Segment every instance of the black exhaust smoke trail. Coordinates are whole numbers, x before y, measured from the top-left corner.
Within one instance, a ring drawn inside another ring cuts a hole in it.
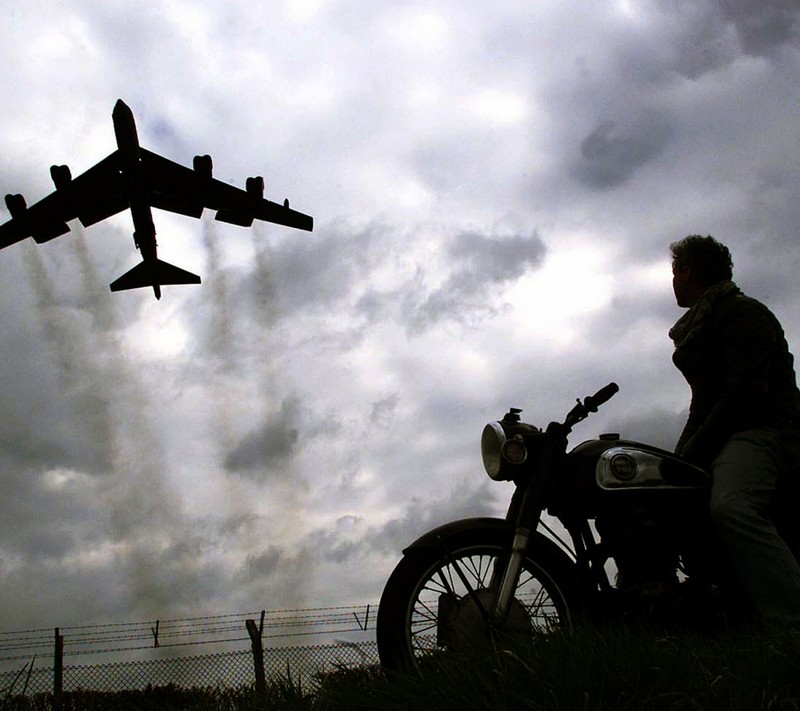
[[[207,279],[205,286],[213,304],[209,334],[209,347],[218,367],[225,372],[233,368],[236,352],[233,346],[233,319],[226,273],[222,265],[216,223],[209,219],[202,219],[203,246],[205,250]]]
[[[72,229],[74,237],[73,243],[75,252],[81,272],[83,290],[90,301],[90,310],[102,332],[107,333],[115,333],[117,328],[114,306],[115,302],[108,297],[108,286],[100,277],[96,268],[90,256],[83,226],[76,222]]]
[[[236,429],[234,419],[238,397],[235,386],[239,351],[244,340],[235,338],[234,319],[231,306],[226,272],[223,267],[219,244],[217,226],[213,220],[204,217],[202,221],[202,236],[206,259],[204,293],[211,303],[206,339],[213,377],[207,379],[210,384],[211,394],[215,404],[213,425],[218,439],[224,450],[228,450],[234,445]]]
[[[255,268],[255,288],[253,296],[255,305],[255,316],[260,326],[266,330],[272,326],[278,317],[278,309],[272,264],[272,250],[259,222],[253,225],[253,244]]]
[[[227,273],[223,266],[222,252],[220,248],[218,224],[209,218],[202,221],[202,235],[206,261],[203,295],[210,307],[205,340],[208,355],[207,362],[212,375],[206,379],[209,395],[213,402],[210,426],[223,463],[241,441],[243,425],[239,416],[242,410],[242,400],[253,397],[254,387],[251,360],[250,345],[254,339],[248,323],[242,322],[246,315],[232,306]],[[222,517],[223,529],[233,522],[236,533],[233,547],[248,554],[255,550],[257,555],[261,555],[265,546],[259,524],[260,514],[247,484],[236,476],[227,476],[223,479],[226,495],[219,500],[217,514]],[[245,423],[244,427],[249,428],[253,423]]]
[[[117,576],[127,576],[120,588],[129,591],[128,604],[140,614],[164,616],[176,594],[159,573],[158,552],[173,543],[187,540],[176,513],[179,509],[164,483],[165,468],[162,442],[148,422],[149,404],[137,375],[130,366],[120,339],[113,296],[99,277],[88,251],[83,231],[78,227],[73,247],[81,277],[78,288],[90,297],[82,310],[63,305],[51,287],[54,282],[36,248],[25,251],[29,279],[35,296],[35,309],[47,343],[52,352],[62,387],[73,414],[71,423],[89,454],[84,466],[101,478],[97,505],[107,523],[107,534],[113,542],[126,544],[115,567]],[[69,271],[67,262],[60,271]],[[68,273],[63,283],[70,285]]]
[[[95,386],[112,404],[106,422],[109,429],[108,446],[113,458],[114,484],[110,496],[110,518],[116,540],[134,538],[124,570],[130,578],[128,587],[138,607],[148,614],[163,615],[171,595],[155,573],[158,566],[152,563],[152,549],[160,545],[146,534],[141,538],[142,531],[149,531],[153,522],[158,522],[158,529],[170,540],[184,540],[183,532],[177,527],[176,505],[164,484],[165,462],[162,442],[150,425],[147,413],[150,408],[141,380],[131,367],[120,339],[115,300],[91,259],[82,226],[75,227],[74,251],[80,268],[83,290],[89,297],[88,308],[97,327],[92,334],[96,345],[92,352],[102,357],[102,364],[95,361]]]
[[[73,319],[71,323],[67,320],[73,313],[63,307],[51,286],[54,282],[46,267],[39,250],[31,246],[24,251],[24,260],[27,267],[28,279],[35,297],[34,309],[46,342],[54,358],[54,363],[63,393],[75,415],[70,423],[80,444],[80,450],[90,453],[84,465],[96,473],[108,472],[113,465],[113,449],[110,445],[112,433],[110,402],[102,388],[94,387],[94,374],[91,367],[91,352],[87,352],[85,340],[80,337],[80,330],[85,325]]]
[[[287,356],[280,348],[286,345],[276,337],[276,326],[280,318],[280,304],[273,266],[274,256],[269,240],[261,223],[255,223],[252,229],[254,260],[254,286],[251,296],[254,308],[253,327],[258,336],[254,340],[254,361],[259,364],[259,370],[253,370],[253,376],[258,382],[257,391],[265,404],[264,412],[275,411],[294,413],[287,424],[298,429],[294,432],[299,442],[303,442],[301,405],[290,400],[286,393],[279,404],[279,385],[281,380],[277,364]],[[270,478],[271,488],[278,500],[284,535],[290,540],[301,542],[306,540],[310,528],[307,523],[308,501],[308,483],[295,464],[291,453],[280,467],[284,470]],[[307,603],[306,597],[313,574],[313,555],[302,544],[294,552],[292,561],[282,563],[289,568],[284,571],[285,586],[291,586],[293,593],[292,606],[301,607]]]

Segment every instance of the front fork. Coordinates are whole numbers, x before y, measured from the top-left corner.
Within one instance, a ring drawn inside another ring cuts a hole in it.
[[[493,610],[491,614],[491,623],[498,625],[505,621],[511,606],[519,580],[523,560],[531,533],[531,528],[518,527],[515,533],[510,554],[502,573]],[[535,523],[538,525],[538,517]]]
[[[532,534],[536,531],[556,473],[560,468],[561,461],[566,448],[566,433],[564,424],[550,423],[545,432],[548,436],[536,471],[524,490],[516,490],[506,517],[515,522],[515,532],[510,552],[500,573],[496,597],[490,615],[489,623],[494,626],[502,625],[506,619],[511,607],[519,581],[523,562]],[[521,500],[517,497],[521,492]]]

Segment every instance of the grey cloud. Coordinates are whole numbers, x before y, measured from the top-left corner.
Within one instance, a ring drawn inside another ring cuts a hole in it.
[[[609,120],[601,123],[582,141],[580,149],[581,157],[575,168],[575,174],[579,181],[587,186],[604,190],[618,187],[629,181],[638,170],[658,156],[668,144],[672,136],[672,129],[663,117],[653,112],[644,112],[637,121],[618,122]]]
[[[491,237],[477,232],[463,232],[450,239],[446,248],[444,269],[447,275],[441,284],[433,288],[426,286],[427,268],[418,264],[415,271],[400,287],[383,291],[373,288],[367,290],[356,303],[356,310],[371,321],[388,318],[399,319],[411,333],[423,331],[435,324],[445,320],[460,322],[472,318],[484,318],[495,313],[497,296],[492,290],[501,288],[520,278],[528,271],[541,265],[547,249],[538,234]]]
[[[674,413],[658,407],[654,407],[649,410],[643,408],[634,414],[629,414],[614,421],[614,427],[624,438],[645,443],[672,451],[674,448],[689,412]],[[645,405],[649,403],[639,403],[633,402],[633,407]]]
[[[420,330],[444,319],[463,320],[467,314],[493,313],[494,307],[492,290],[517,280],[529,270],[540,266],[546,251],[544,243],[536,232],[528,236],[489,237],[473,231],[456,235],[449,248],[448,253],[451,266],[449,276],[441,286],[433,291],[408,314],[413,329]]]
[[[279,565],[285,552],[278,546],[271,545],[263,552],[248,556],[242,569],[239,574],[242,579],[248,582],[268,577],[280,569]]]
[[[450,279],[465,283],[465,289],[471,289],[477,285],[486,283],[497,284],[513,281],[530,269],[539,266],[544,256],[545,245],[536,231],[530,235],[515,235],[491,237],[475,232],[465,232],[456,236],[449,248],[449,253],[458,266],[458,273]]]
[[[371,529],[365,540],[369,548],[384,553],[397,553],[425,532],[437,526],[450,521],[476,516],[494,515],[494,499],[497,489],[493,489],[489,480],[481,480],[479,484],[469,488],[465,486],[455,489],[442,498],[426,501],[416,497],[411,499],[401,517],[390,520],[378,527]]]
[[[800,4],[794,0],[717,0],[723,17],[733,23],[741,46],[745,53],[755,56],[770,56],[780,47],[797,41],[800,28]]]
[[[73,477],[72,472],[64,472],[63,477],[74,480],[62,487],[46,487],[41,473],[30,471],[21,471],[12,464],[5,466],[7,462],[1,460],[3,465],[5,494],[0,500],[0,549],[3,553],[17,556],[26,561],[48,560],[52,562],[59,562],[78,547],[90,545],[98,538],[98,532],[91,530],[91,507],[97,492],[88,478]]]
[[[587,325],[588,329],[585,335],[588,343],[597,348],[602,348],[622,340],[628,334],[640,332],[642,328],[660,328],[663,334],[665,347],[671,345],[666,332],[683,313],[675,304],[672,292],[666,290],[662,293],[639,292],[635,294],[623,294],[612,298],[607,315],[595,319]],[[667,273],[670,268],[669,261],[664,259],[664,269]]]
[[[676,48],[675,70],[681,75],[693,80],[697,79],[707,72],[728,65],[740,55],[740,51],[735,33],[728,23],[724,22],[718,13],[712,10],[703,2],[685,3],[680,7],[685,17],[679,33],[674,40]]]
[[[706,73],[729,65],[743,54],[756,57],[774,58],[785,47],[796,44],[800,26],[800,5],[794,0],[706,0],[676,3],[672,0],[662,0],[660,6],[678,22],[673,38],[678,52],[675,67],[679,74],[695,80]]]
[[[301,416],[299,400],[288,398],[282,402],[280,410],[269,417],[266,422],[246,435],[235,448],[225,459],[225,466],[229,471],[246,472],[258,478],[266,478],[272,468],[285,464],[295,453],[299,438],[299,427]]]
[[[547,248],[538,233],[489,236],[476,231],[458,233],[451,237],[431,238],[433,255],[443,243],[445,278],[432,287],[427,281],[437,268],[427,263],[404,262],[406,248],[413,251],[419,239],[394,226],[375,223],[364,228],[349,230],[345,224],[322,230],[307,240],[288,240],[273,248],[262,248],[251,276],[239,282],[236,299],[241,304],[248,298],[255,307],[254,317],[267,328],[300,312],[306,315],[330,313],[359,316],[369,324],[384,320],[400,321],[410,332],[419,332],[443,320],[462,321],[473,310],[482,317],[495,313],[497,297],[491,290],[508,285],[542,263]],[[395,272],[394,284],[384,288],[375,276],[389,267]],[[351,324],[350,339],[358,339],[364,326]]]
[[[488,480],[482,479],[478,485],[470,487],[463,486],[450,491],[445,495],[435,499],[411,498],[400,516],[376,525],[363,528],[356,526],[353,531],[348,523],[361,523],[361,517],[343,516],[331,527],[319,528],[311,533],[305,549],[314,551],[313,556],[319,561],[341,565],[375,553],[396,556],[407,546],[428,530],[447,522],[474,516],[496,515],[495,504],[495,491]],[[353,537],[354,530],[360,534]]]
[[[401,398],[399,393],[396,392],[372,404],[370,416],[370,421],[373,425],[382,426],[387,426],[394,416]]]
[[[262,324],[270,326],[277,318],[286,318],[297,312],[322,307],[336,308],[336,304],[347,297],[361,280],[367,277],[372,270],[383,263],[386,254],[385,243],[396,235],[385,225],[373,224],[360,229],[350,229],[345,225],[319,229],[311,236],[292,236],[273,248],[257,246],[256,268],[249,279],[241,284],[240,293],[255,297],[255,316]]]

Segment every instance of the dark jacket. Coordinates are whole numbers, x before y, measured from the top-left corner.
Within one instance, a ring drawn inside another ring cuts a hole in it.
[[[684,339],[677,338],[673,361],[689,383],[692,394],[688,420],[676,448],[677,453],[703,466],[709,466],[732,434],[749,429],[768,427],[783,431],[796,431],[800,426],[800,392],[797,387],[793,361],[780,323],[768,308],[758,301],[745,295],[731,282],[726,282],[718,292],[718,298],[713,298],[701,325]]]

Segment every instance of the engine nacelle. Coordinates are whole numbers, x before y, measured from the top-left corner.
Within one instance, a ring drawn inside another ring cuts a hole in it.
[[[71,171],[67,165],[53,165],[50,169],[51,177],[57,191],[63,190],[69,186],[72,180]]]
[[[262,176],[248,177],[246,183],[246,189],[247,193],[259,199],[263,199],[265,187],[264,179]]]
[[[27,210],[27,205],[24,197],[20,194],[6,194],[5,199],[6,205],[13,219],[14,218],[19,218],[23,217]]]
[[[211,157],[207,155],[202,156],[198,155],[193,158],[193,169],[201,178],[209,180],[212,178],[213,170],[213,165]]]

